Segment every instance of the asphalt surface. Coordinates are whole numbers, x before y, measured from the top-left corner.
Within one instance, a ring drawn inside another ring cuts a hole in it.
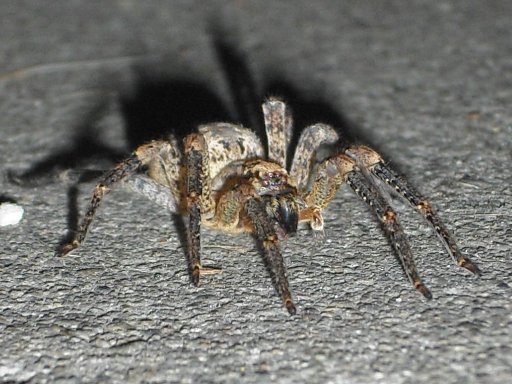
[[[31,383],[80,383],[85,382],[182,383],[505,383],[512,379],[512,269],[511,265],[512,99],[512,3],[508,1],[343,1],[208,1],[116,1],[1,1],[0,6],[0,199],[20,204],[26,210],[19,225],[0,228],[0,382]],[[85,245],[62,260],[52,254],[87,205],[95,181],[70,182],[85,170],[106,169],[140,143],[173,130],[184,135],[200,123],[219,120],[241,122],[256,129],[261,122],[258,105],[267,95],[283,96],[295,112],[297,128],[319,120],[334,125],[349,138],[372,145],[431,200],[463,249],[484,271],[478,279],[454,265],[431,230],[416,213],[396,201],[421,274],[435,298],[426,302],[410,285],[370,210],[345,186],[325,214],[327,237],[322,243],[305,230],[282,245],[298,313],[290,317],[273,290],[268,273],[250,236],[233,236],[203,231],[203,264],[222,267],[222,273],[204,277],[197,288],[190,285],[180,241],[184,234],[165,210],[122,188],[110,194],[101,208]],[[8,170],[22,186],[6,180]]]

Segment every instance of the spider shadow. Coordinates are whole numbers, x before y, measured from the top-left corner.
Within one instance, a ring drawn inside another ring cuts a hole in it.
[[[7,194],[2,193],[1,195],[0,193],[0,204],[5,203],[10,203],[14,204],[17,203],[17,200],[11,196]]]
[[[293,119],[293,128],[292,137],[286,158],[291,160],[303,129],[319,122],[330,125],[338,132],[340,139],[336,148],[339,152],[352,143],[363,142],[377,149],[368,137],[361,136],[359,127],[342,112],[326,99],[319,98],[317,94],[313,98],[308,97],[293,84],[282,80],[284,76],[279,73],[270,73],[260,86],[256,83],[241,53],[221,38],[221,34],[227,34],[218,28],[213,28],[213,40],[214,50],[230,91],[234,104],[236,121],[256,132],[266,150],[268,150],[261,106],[262,102],[270,96],[276,97],[285,101],[292,111]]]
[[[58,179],[62,173],[70,169],[77,169],[88,166],[92,163],[97,165],[114,163],[126,156],[126,154],[105,143],[101,142],[98,138],[100,134],[98,126],[99,121],[105,116],[108,105],[104,99],[100,99],[87,113],[87,118],[79,122],[76,126],[71,128],[72,133],[68,145],[44,157],[23,171],[7,170],[6,175],[8,181],[13,184],[23,187],[37,187],[51,183]],[[75,173],[74,177],[80,176]]]

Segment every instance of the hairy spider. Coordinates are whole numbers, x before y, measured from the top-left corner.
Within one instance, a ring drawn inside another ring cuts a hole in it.
[[[306,127],[300,136],[290,170],[286,170],[288,148],[292,132],[292,118],[284,102],[271,98],[262,105],[268,144],[268,153],[265,158],[263,146],[255,133],[243,127],[226,123],[217,123],[200,126],[197,133],[192,133],[185,138],[183,152],[174,136],[166,140],[153,141],[137,148],[132,155],[105,174],[94,190],[92,199],[74,239],[56,252],[62,256],[76,248],[83,242],[99,204],[114,184],[130,176],[135,176],[125,180],[131,188],[175,213],[189,214],[187,260],[192,283],[198,285],[200,273],[206,273],[200,262],[200,225],[232,233],[249,232],[254,234],[268,264],[275,288],[290,314],[296,313],[279,244],[279,238],[296,232],[299,223],[306,222],[315,231],[323,231],[324,223],[322,212],[329,204],[342,184],[346,183],[367,203],[378,218],[411,283],[428,300],[433,296],[419,277],[406,236],[388,199],[379,191],[379,184],[386,185],[400,195],[423,215],[424,219],[432,226],[455,262],[475,274],[480,275],[478,267],[460,252],[454,240],[428,202],[404,178],[400,177],[385,163],[377,152],[364,145],[349,146],[340,152],[318,160],[319,149],[326,146],[336,147],[339,137],[335,130],[328,125],[318,124]]]

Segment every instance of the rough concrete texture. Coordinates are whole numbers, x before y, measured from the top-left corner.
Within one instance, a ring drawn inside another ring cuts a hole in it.
[[[1,199],[20,203],[26,211],[20,225],[0,228],[0,381],[40,383],[120,382],[247,383],[506,383],[512,378],[511,228],[512,92],[512,2],[508,1],[257,1],[109,1],[2,1],[0,5],[0,160],[2,170]],[[251,238],[204,231],[203,263],[223,267],[223,273],[203,278],[199,288],[189,284],[180,237],[168,212],[121,188],[111,193],[101,208],[85,246],[63,259],[52,257],[55,248],[89,200],[94,181],[73,185],[56,177],[67,169],[105,169],[139,143],[171,129],[184,133],[201,121],[230,120],[256,125],[260,122],[255,105],[270,93],[285,96],[296,113],[299,126],[318,120],[333,124],[352,138],[374,145],[432,201],[464,250],[481,268],[484,276],[476,279],[454,265],[420,215],[397,203],[422,275],[435,297],[428,303],[410,286],[371,212],[345,187],[326,213],[327,241],[318,243],[306,230],[282,245],[299,313],[290,318],[273,290],[267,272]],[[25,171],[25,187],[5,181],[7,170]]]

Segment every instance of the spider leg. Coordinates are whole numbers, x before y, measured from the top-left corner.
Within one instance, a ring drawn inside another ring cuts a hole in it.
[[[320,213],[332,200],[343,182],[347,183],[370,207],[382,224],[383,229],[404,268],[407,276],[415,288],[429,299],[433,296],[421,281],[415,265],[408,241],[395,213],[370,179],[366,177],[360,170],[353,159],[343,153],[327,159],[320,164],[317,170],[316,177],[310,192],[305,195],[304,199],[308,207],[301,215],[301,219],[308,220],[310,211]],[[316,230],[314,219],[311,223],[312,228]]]
[[[347,173],[353,170],[355,165],[354,161],[344,154],[340,154],[325,160],[319,164],[315,171],[310,177],[313,181],[310,190],[303,195],[303,199],[307,207],[301,210],[299,220],[301,222],[309,222],[313,230],[319,231],[323,231],[324,222],[321,213],[328,205],[332,200],[342,184],[345,182]]]
[[[88,229],[101,202],[105,195],[109,193],[112,185],[126,177],[135,173],[140,167],[143,164],[136,154],[134,154],[129,157],[120,163],[113,169],[107,172],[96,186],[93,192],[92,198],[85,215],[82,220],[79,228],[73,239],[68,243],[63,245],[56,251],[56,255],[61,256],[65,255],[82,244],[85,239]]]
[[[256,237],[262,249],[268,266],[272,275],[273,282],[276,289],[290,315],[296,314],[296,308],[292,300],[291,293],[289,287],[284,261],[279,246],[278,237],[273,224],[267,214],[265,205],[261,200],[255,199],[248,199],[243,208],[254,226]]]
[[[233,175],[240,175],[243,171],[243,166],[246,161],[244,158],[240,160],[235,160],[230,163],[220,170],[214,178],[212,178],[212,190],[217,192],[224,188],[225,188],[225,184],[228,179],[233,177]]]
[[[264,120],[268,143],[268,159],[277,163],[286,169],[287,165],[287,154],[288,146],[290,142],[292,134],[292,118],[287,108],[285,103],[277,99],[273,98],[266,100],[262,107],[264,115]]]
[[[176,201],[180,201],[181,199],[179,184],[181,180],[182,172],[182,156],[180,147],[177,139],[171,135],[167,141],[159,141],[159,151],[148,161],[147,168],[147,173],[150,179],[155,181],[160,185],[169,189],[170,195],[172,195]],[[146,197],[153,198],[149,195],[146,195]]]
[[[167,209],[170,213],[178,213],[179,207],[175,196],[170,188],[159,183],[150,177],[142,174],[138,174],[124,181],[125,183],[130,189],[154,202],[160,206]]]
[[[370,179],[366,178],[363,174],[355,170],[347,174],[346,182],[354,191],[359,196],[369,205],[381,222],[385,233],[389,239],[392,246],[399,258],[409,279],[415,288],[427,299],[431,299],[432,295],[428,289],[422,282],[417,271],[409,244],[406,236],[398,220],[396,212],[390,206],[386,200],[380,193],[377,188]]]
[[[161,151],[166,151],[171,144],[166,141],[153,141],[137,148],[132,155],[120,163],[113,169],[105,173],[100,181],[95,188],[90,203],[82,220],[78,230],[71,241],[59,247],[56,252],[56,256],[64,256],[82,244],[87,234],[88,229],[103,198],[110,192],[112,187],[117,183],[134,174],[142,168],[147,166],[151,169],[152,162],[158,155]]]
[[[213,209],[211,198],[211,182],[209,174],[208,159],[208,149],[204,137],[200,134],[189,134],[185,140],[185,146],[186,178],[185,182],[186,188],[186,204],[189,215],[188,236],[188,248],[187,252],[189,273],[193,284],[198,285],[201,271],[200,252],[200,236],[201,216]]]
[[[334,144],[339,138],[337,133],[331,126],[324,124],[317,124],[306,127],[301,134],[295,153],[291,167],[290,174],[295,180],[299,189],[302,190],[306,189],[315,159],[316,151],[323,145]]]
[[[447,229],[440,218],[433,209],[430,204],[405,178],[399,176],[395,171],[385,164],[381,157],[373,150],[365,146],[358,146],[347,150],[347,153],[357,161],[362,167],[366,167],[370,172],[385,183],[400,195],[413,207],[418,210],[435,231],[450,255],[457,265],[466,269],[478,276],[482,273],[477,266],[469,259],[462,255],[453,237]]]

